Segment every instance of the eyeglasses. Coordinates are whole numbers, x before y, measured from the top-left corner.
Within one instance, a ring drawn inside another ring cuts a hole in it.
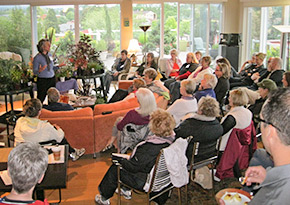
[[[260,118],[261,117],[254,117],[254,118],[258,123],[262,122],[266,124],[268,124],[272,126],[278,130],[279,132],[283,132],[279,129],[281,128],[276,127],[278,126],[273,125],[273,123],[266,121],[265,120]]]

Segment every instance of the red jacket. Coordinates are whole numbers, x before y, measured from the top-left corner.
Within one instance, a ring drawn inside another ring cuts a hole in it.
[[[252,120],[252,122],[247,128],[243,129],[238,129],[234,128],[231,133],[224,152],[218,165],[217,168],[216,176],[220,179],[228,178],[230,177],[234,177],[233,167],[238,159],[239,166],[239,170],[248,168],[250,157],[251,159],[252,155],[257,148],[257,144],[256,133],[254,125]]]

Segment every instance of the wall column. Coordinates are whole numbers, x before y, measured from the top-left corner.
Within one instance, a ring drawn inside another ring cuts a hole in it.
[[[120,24],[121,22],[120,37],[120,42],[121,42],[120,46],[121,50],[126,49],[128,49],[129,43],[130,41],[133,37],[133,8],[132,10],[133,5],[132,0],[123,0],[121,4],[120,3],[121,14],[121,18]],[[129,20],[129,26],[124,24],[126,22],[128,22]]]

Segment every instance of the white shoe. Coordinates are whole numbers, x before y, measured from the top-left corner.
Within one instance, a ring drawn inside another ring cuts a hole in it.
[[[76,149],[75,147],[75,152],[71,153],[70,156],[72,159],[72,161],[76,161],[77,160],[82,156],[83,156],[86,150],[84,149],[86,148]]]
[[[122,195],[125,199],[130,200],[132,198],[132,194],[131,190],[125,190],[121,188],[121,197]],[[115,191],[115,193],[119,194],[118,193],[118,187]]]
[[[110,205],[110,199],[105,200],[101,198],[104,198],[100,195],[98,193],[95,197],[95,201],[97,204],[104,205]]]
[[[215,176],[216,172],[216,169],[213,170],[214,177],[214,181],[218,182],[222,181],[217,177]]]

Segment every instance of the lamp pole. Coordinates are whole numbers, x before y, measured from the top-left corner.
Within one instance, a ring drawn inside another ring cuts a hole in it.
[[[146,31],[152,26],[148,25],[142,25],[144,26],[139,26],[144,32],[144,48],[145,52],[144,50],[145,64],[145,68],[147,65],[146,50],[145,51],[146,47]]]

